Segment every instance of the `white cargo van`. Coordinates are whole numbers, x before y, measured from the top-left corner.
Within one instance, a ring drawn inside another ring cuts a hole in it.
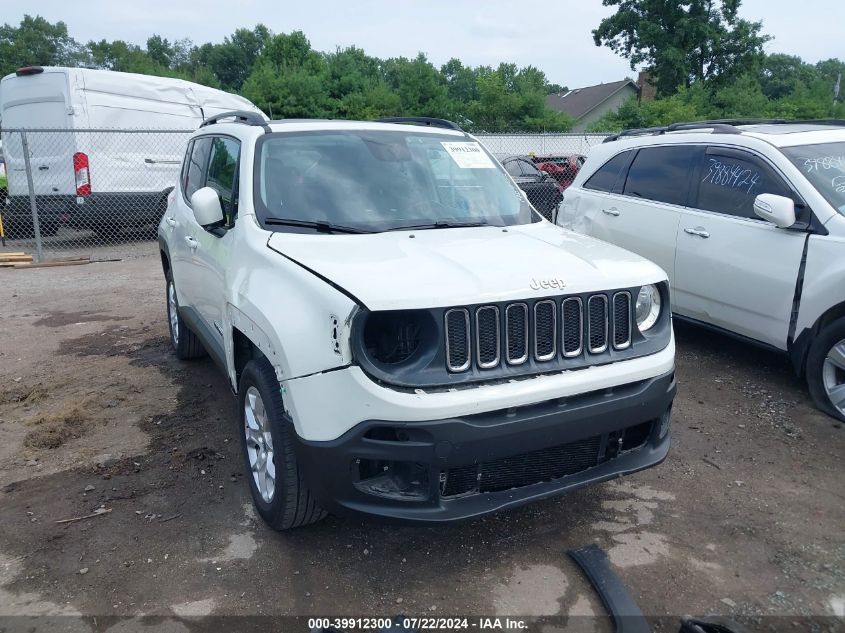
[[[95,131],[104,129],[141,130],[194,130],[207,118],[225,111],[240,110],[260,112],[251,102],[239,96],[178,79],[93,69],[35,66],[22,68],[0,80],[0,118],[8,179],[8,196],[3,217],[11,237],[31,236],[32,224],[26,172],[19,129],[55,131],[27,133],[32,174],[42,234],[53,234],[60,225],[106,231],[157,223],[166,205],[166,196],[177,182],[186,137],[178,134],[141,132],[114,133]]]

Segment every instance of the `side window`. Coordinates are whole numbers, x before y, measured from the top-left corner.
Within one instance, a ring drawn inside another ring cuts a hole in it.
[[[180,183],[183,192],[187,192],[187,182],[193,146],[193,141],[189,141],[185,156],[182,164],[180,176]]]
[[[749,153],[739,150],[720,150],[713,147],[702,156],[702,167],[699,174],[698,193],[696,207],[704,210],[727,214],[745,218],[758,219],[752,207],[756,196],[762,193],[768,193],[791,197],[791,192],[779,176],[761,160]]]
[[[630,163],[633,153],[632,149],[614,156],[597,170],[584,184],[584,188],[598,191],[611,192],[615,191],[621,192],[620,176],[624,173]]]
[[[674,146],[645,147],[640,149],[635,157],[628,173],[623,192],[627,195],[669,204],[686,205],[688,196],[692,170],[695,165],[695,158],[704,151],[698,146],[689,146],[678,145]]]
[[[529,162],[524,160],[519,161],[522,171],[523,175],[528,176],[537,177],[542,175],[539,169]]]
[[[206,186],[213,188],[218,193],[225,220],[227,225],[233,224],[237,214],[238,179],[237,174],[238,161],[240,148],[240,143],[234,139],[223,137],[214,137],[212,141],[206,182]]]
[[[187,172],[184,189],[185,196],[189,202],[192,193],[205,186],[205,177],[209,154],[211,147],[211,137],[202,137],[194,140]]]
[[[522,176],[522,172],[519,165],[519,161],[515,160],[504,163],[505,170],[513,177],[518,177]]]

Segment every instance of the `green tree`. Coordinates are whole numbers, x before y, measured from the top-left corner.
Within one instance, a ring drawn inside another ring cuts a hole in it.
[[[602,20],[598,28],[593,31],[594,42],[599,46],[603,45],[629,60],[632,70],[643,63],[652,74],[659,94],[665,96],[672,95],[679,86],[689,87],[694,81],[727,80],[756,68],[762,57],[762,46],[770,38],[760,33],[763,24],[739,19],[736,13],[741,0],[603,0],[603,6],[617,7],[616,13]]]
[[[257,59],[252,71],[243,84],[242,94],[275,118],[319,118],[329,116],[331,112],[327,87],[328,69],[324,56],[312,49],[308,40],[301,31],[295,31],[290,34],[275,34],[268,39]]]
[[[446,82],[449,97],[455,101],[463,103],[468,103],[478,98],[477,81],[477,73],[472,68],[464,66],[462,62],[456,58],[451,58],[448,62],[441,67],[440,71]]]
[[[80,47],[73,38],[69,36],[65,22],[60,21],[53,24],[39,16],[25,15],[17,27],[7,24],[0,25],[0,77],[13,72],[18,68],[29,65],[75,65],[80,53]]]
[[[199,53],[203,62],[216,77],[223,88],[228,90],[239,91],[250,73],[272,34],[266,26],[259,24],[251,30],[243,28],[235,31],[231,36],[225,38],[222,44],[208,45]]]
[[[819,78],[819,74],[815,67],[804,62],[800,57],[783,54],[772,54],[766,56],[761,65],[760,79],[763,92],[769,99],[779,99],[790,94],[799,86],[807,86]]]
[[[168,40],[156,34],[147,39],[146,46],[146,52],[147,56],[152,62],[158,66],[166,68],[170,68],[176,53],[168,41]]]
[[[387,59],[383,65],[386,84],[399,96],[402,114],[410,116],[428,116],[450,118],[454,114],[445,79],[435,67],[429,62],[424,54],[420,53],[413,60],[402,57]]]

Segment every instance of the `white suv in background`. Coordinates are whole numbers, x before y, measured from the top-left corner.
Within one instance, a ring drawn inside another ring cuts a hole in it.
[[[563,226],[614,243],[654,261],[666,271],[672,287],[672,310],[676,315],[789,354],[797,374],[805,375],[816,406],[833,416],[845,421],[845,121],[792,122],[710,121],[622,132],[594,149],[567,193],[557,222]]]
[[[371,515],[407,522],[431,523],[481,515],[656,465],[669,451],[670,410],[675,392],[674,349],[666,274],[651,262],[614,246],[561,229],[541,218],[503,169],[476,141],[449,121],[407,118],[388,122],[270,121],[249,112],[212,117],[190,138],[178,187],[171,194],[159,231],[172,346],[180,359],[207,353],[220,365],[238,399],[245,474],[258,512],[274,528],[285,529],[315,521],[327,511]]]

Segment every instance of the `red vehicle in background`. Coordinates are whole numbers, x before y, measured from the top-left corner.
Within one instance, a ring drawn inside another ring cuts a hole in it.
[[[567,154],[545,155],[544,156],[534,155],[529,157],[536,167],[552,176],[558,184],[559,189],[563,191],[570,186],[586,159],[584,155],[576,154]]]

